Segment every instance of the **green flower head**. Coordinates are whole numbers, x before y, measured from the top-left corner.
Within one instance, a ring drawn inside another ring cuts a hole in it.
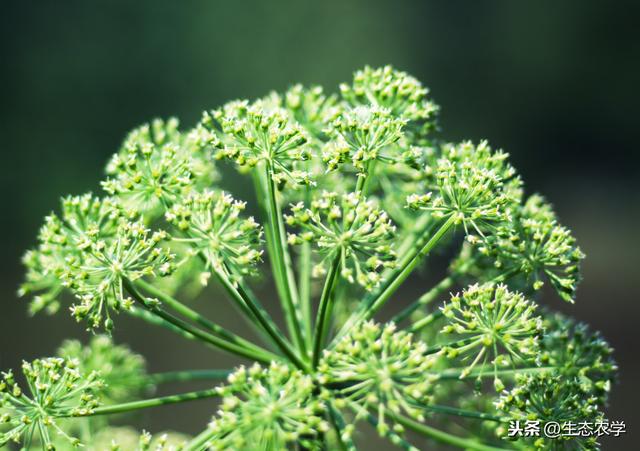
[[[314,385],[311,377],[281,364],[273,363],[267,369],[255,364],[249,369],[242,367],[229,376],[228,384],[219,388],[219,393],[223,397],[219,412],[209,425],[215,436],[208,445],[213,450],[244,449],[261,450],[265,451],[287,449],[290,444],[300,441],[307,449],[319,449],[317,435],[328,430],[328,424],[322,419],[323,411],[322,403],[313,397]]]
[[[317,140],[323,141],[327,139],[325,128],[339,113],[341,109],[337,104],[337,100],[335,95],[326,95],[321,86],[314,86],[306,88],[299,84],[290,88],[284,95],[284,105],[296,121],[306,128],[310,132],[311,136]]]
[[[44,309],[52,313],[59,309],[59,296],[64,289],[62,277],[68,266],[68,262],[78,258],[81,253],[93,243],[113,236],[124,213],[111,199],[101,199],[88,194],[80,196],[69,196],[62,199],[62,210],[59,216],[53,213],[45,218],[45,224],[41,227],[38,238],[39,246],[25,254],[23,262],[27,269],[26,281],[21,286],[19,292],[21,296],[35,294],[30,306],[32,314]]]
[[[558,223],[552,208],[539,196],[535,195],[530,197],[522,207],[515,208],[512,221],[497,228],[493,234],[487,236],[479,242],[478,250],[481,255],[488,257],[494,262],[494,266],[501,272],[516,272],[524,279],[526,285],[538,291],[543,285],[543,278],[548,279],[553,287],[563,300],[573,302],[580,279],[580,263],[584,256],[570,231]]]
[[[79,440],[66,434],[59,424],[66,417],[87,415],[99,404],[94,392],[101,389],[103,384],[96,372],[86,374],[79,372],[77,361],[59,358],[46,358],[23,363],[22,370],[28,386],[27,393],[17,384],[11,372],[3,373],[0,382],[0,424],[6,424],[9,428],[7,432],[0,432],[0,447],[11,441],[18,443],[23,442],[26,449],[31,449],[31,444],[36,434],[45,449],[50,450],[56,449],[53,444],[54,436],[60,435],[73,447],[82,445]]]
[[[285,109],[278,107],[271,107],[261,100],[251,104],[246,101],[235,101],[227,104],[222,108],[209,113],[205,112],[201,124],[210,134],[209,142],[216,150],[216,158],[233,160],[240,166],[253,167],[263,161],[271,168],[271,177],[278,183],[291,182],[295,185],[312,183],[308,172],[291,168],[294,162],[307,160],[309,156],[305,145],[309,139],[304,128],[293,120]]]
[[[81,302],[71,307],[72,315],[79,321],[84,319],[88,321],[89,328],[98,328],[103,321],[106,329],[111,330],[113,326],[111,312],[131,308],[132,300],[125,295],[124,279],[132,281],[146,276],[167,275],[173,271],[173,255],[159,245],[169,237],[164,231],[151,232],[139,221],[120,221],[113,237],[89,242],[73,259],[69,259],[67,267],[63,275],[64,285],[70,289]]]
[[[325,148],[323,152],[323,159],[329,170],[334,170],[344,163],[349,161],[360,174],[365,174],[370,163],[376,160],[394,162],[397,156],[384,154],[383,150],[400,139],[405,120],[393,116],[389,110],[379,107],[359,106],[352,109],[347,109],[332,122],[330,130],[333,140]]]
[[[98,335],[91,338],[88,344],[84,346],[79,340],[67,340],[58,348],[57,355],[66,360],[71,360],[77,363],[77,369],[83,374],[89,374],[99,371],[101,380],[106,384],[99,391],[102,404],[113,404],[138,398],[149,385],[145,381],[146,376],[145,359],[140,355],[133,352],[125,345],[116,345],[108,335]]]
[[[436,218],[452,218],[456,224],[462,223],[467,234],[475,232],[484,235],[483,231],[498,223],[510,220],[510,208],[519,201],[519,179],[515,178],[515,170],[505,161],[508,155],[499,151],[493,152],[485,140],[476,146],[468,141],[455,146],[447,145],[443,150],[442,157],[437,160],[435,168],[425,167],[427,171],[434,171],[436,190],[423,194],[414,194],[407,197],[409,207],[427,210]]]
[[[578,380],[546,372],[535,375],[520,375],[517,379],[517,386],[510,391],[505,391],[496,402],[497,409],[502,412],[511,420],[524,422],[525,421],[556,422],[561,425],[566,422],[572,422],[577,425],[581,422],[596,422],[602,419],[602,415],[597,408],[597,400],[589,394]],[[533,448],[543,450],[599,450],[595,437],[590,437],[562,435],[556,438],[541,437],[532,439]]]
[[[444,347],[443,352],[449,358],[470,362],[460,377],[467,377],[477,364],[482,368],[489,363],[494,367],[494,384],[498,392],[504,388],[502,381],[497,377],[497,369],[512,363],[534,361],[539,349],[539,337],[542,332],[542,319],[535,315],[536,305],[524,299],[521,294],[508,291],[505,285],[486,284],[481,286],[476,284],[469,287],[460,294],[452,296],[451,300],[440,309],[447,321],[440,333],[453,334],[461,340],[457,343]]]
[[[183,233],[185,237],[175,239],[188,245],[206,261],[206,265],[215,271],[220,271],[232,279],[240,277],[251,272],[257,263],[261,262],[262,250],[260,250],[262,230],[252,217],[243,218],[241,215],[247,203],[235,199],[230,195],[223,192],[206,191],[202,193],[195,193],[187,198],[181,203],[174,205],[165,215],[166,219]]]
[[[375,69],[367,67],[354,73],[353,85],[343,84],[339,86],[343,99],[352,106],[365,105],[372,105],[388,109],[395,116],[409,121],[407,128],[409,133],[417,139],[424,138],[435,126],[435,120],[439,107],[427,98],[429,91],[418,80],[404,72],[395,70],[390,66]]]
[[[146,213],[152,216],[157,215],[157,211],[165,209],[192,188],[194,176],[193,171],[194,162],[189,152],[182,147],[182,138],[177,129],[178,123],[174,119],[167,122],[155,121],[151,126],[144,125],[131,132],[125,141],[120,152],[114,154],[107,166],[106,172],[110,177],[101,184],[109,194],[119,197],[126,206],[130,207],[141,213]]]
[[[423,412],[419,406],[430,402],[434,378],[430,377],[430,371],[435,361],[434,356],[426,355],[427,347],[423,342],[413,340],[412,334],[402,331],[398,331],[393,323],[382,325],[371,322],[365,322],[353,330],[336,344],[332,350],[326,350],[318,368],[321,383],[340,401],[338,405],[346,405],[355,411],[357,417],[367,416],[369,412],[376,412],[378,423],[378,431],[385,436],[389,430],[387,419],[388,411],[392,414],[406,413],[412,417],[420,420],[424,419]]]
[[[322,254],[322,260],[314,269],[315,276],[324,274],[328,265],[336,258],[340,259],[341,276],[351,283],[356,282],[369,290],[379,284],[381,278],[380,270],[394,265],[395,255],[391,247],[395,229],[385,212],[376,207],[373,201],[363,199],[361,195],[354,193],[342,195],[324,191],[321,196],[312,201],[309,208],[305,208],[303,203],[294,204],[291,209],[292,214],[286,217],[288,225],[299,227],[299,232],[290,234],[289,239],[290,244],[300,244],[304,242],[310,242],[316,245]]]
[[[538,359],[542,366],[552,366],[564,377],[578,380],[586,391],[592,396],[596,397],[600,406],[605,405],[618,368],[613,358],[613,350],[598,332],[593,332],[583,323],[578,323],[562,314],[549,314],[544,319],[545,333],[541,342],[541,352]]]

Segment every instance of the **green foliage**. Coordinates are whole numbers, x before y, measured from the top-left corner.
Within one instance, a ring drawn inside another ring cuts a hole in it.
[[[357,449],[364,421],[370,423],[383,438],[404,449],[424,449],[423,437],[462,449],[594,449],[595,438],[505,440],[508,420],[593,421],[600,419],[617,369],[608,343],[585,326],[538,308],[537,295],[546,280],[564,300],[575,300],[583,255],[570,231],[559,222],[551,206],[535,193],[524,202],[523,183],[503,152],[485,142],[448,143],[435,133],[438,108],[429,98],[427,89],[411,76],[390,67],[366,68],[336,94],[295,85],[283,94],[272,93],[257,101],[238,100],[206,113],[194,128],[181,131],[177,120],[157,120],[133,130],[107,166],[106,196],[87,195],[63,198],[61,211],[46,217],[35,248],[25,254],[26,277],[19,294],[31,297],[30,311],[54,313],[65,303],[75,318],[112,332],[118,312],[253,362],[235,369],[208,368],[147,375],[142,357],[100,335],[83,347],[77,340],[64,343],[57,357],[24,365],[27,387],[24,394],[9,371],[0,386],[0,444],[10,440],[51,449],[64,449],[82,442],[97,449],[181,449],[188,451],[215,449]],[[220,398],[219,410],[196,437],[169,439],[115,426],[112,419],[136,420],[129,412],[203,398]],[[250,340],[204,316],[185,301],[213,279],[256,333]],[[456,256],[447,276],[407,305],[402,287],[436,253]],[[254,203],[235,200],[220,181],[214,159],[228,160],[254,184]],[[150,398],[147,389],[163,383],[195,380],[227,381],[203,390]],[[272,277],[286,328],[265,309],[254,289],[256,276]],[[383,318],[390,303],[404,309],[390,321]],[[257,220],[245,212],[259,211]]]

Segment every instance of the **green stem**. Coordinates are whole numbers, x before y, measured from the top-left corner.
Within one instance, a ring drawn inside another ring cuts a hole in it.
[[[229,341],[250,349],[261,349],[253,343],[233,333],[211,321],[189,307],[150,284],[140,279],[133,282],[134,286],[139,287],[153,296],[158,298],[163,304],[168,306],[178,313],[182,315],[188,319],[197,323],[204,327],[214,334]]]
[[[134,307],[126,312],[132,316],[145,321],[151,324],[162,327],[189,340],[194,340],[204,344],[206,346],[216,350],[220,349],[208,342],[204,342],[191,333],[184,330],[143,308],[138,308]]]
[[[227,340],[205,332],[178,318],[150,304],[148,300],[138,292],[131,282],[125,279],[124,282],[124,287],[135,300],[152,313],[156,315],[180,329],[194,336],[204,342],[206,342],[226,351],[249,359],[265,363],[269,363],[274,360],[279,360],[279,356],[260,348],[256,349],[250,349]]]
[[[371,318],[375,315],[390,298],[427,254],[432,250],[444,235],[448,232],[455,222],[455,218],[452,214],[424,244],[425,237],[417,242],[412,251],[407,253],[402,259],[390,278],[385,281],[382,290],[378,296],[365,301],[362,307],[349,318],[334,341],[334,343],[355,325]]]
[[[295,345],[303,355],[307,355],[306,344],[303,334],[303,330],[300,326],[303,320],[299,308],[296,291],[296,284],[287,251],[283,218],[276,196],[276,191],[271,163],[266,161],[266,180],[267,192],[266,207],[268,216],[267,221],[268,226],[271,230],[270,235],[273,242],[273,264],[276,282],[281,285],[280,289],[282,305],[284,310],[288,329]]]
[[[470,337],[443,344],[427,349],[424,354],[427,355],[431,355],[436,354],[449,347],[456,348],[464,346],[477,340],[477,337]]]
[[[437,311],[425,316],[413,324],[407,330],[414,333],[425,327],[440,318],[444,316],[442,311]]]
[[[319,304],[315,327],[312,365],[313,369],[317,367],[324,342],[328,333],[330,318],[332,313],[334,300],[333,291],[341,263],[342,250],[339,250],[336,255],[332,263],[326,278]]]
[[[224,380],[234,371],[230,369],[202,369],[200,370],[194,370],[176,371],[150,374],[145,381],[154,384],[160,384],[172,382],[183,382],[201,380],[213,380],[217,381]]]
[[[265,331],[273,340],[277,347],[300,369],[306,370],[307,366],[304,361],[291,346],[274,323],[271,320],[266,312],[258,305],[254,301],[247,293],[241,284],[234,285],[226,276],[223,272],[218,270],[216,273],[218,278],[232,297],[236,298],[247,306]]]
[[[438,413],[463,417],[470,418],[493,421],[498,422],[504,422],[506,419],[489,414],[482,412],[471,411],[460,409],[454,407],[438,405],[424,405],[426,406],[421,406],[423,409]]]
[[[441,443],[458,447],[466,450],[485,451],[507,451],[507,448],[499,448],[483,444],[475,441],[450,434],[446,432],[418,422],[404,416],[389,412],[389,417],[391,418],[401,425],[416,432],[433,439]]]
[[[371,160],[366,163],[364,172],[361,174],[359,174],[357,178],[355,191],[363,196],[366,196],[375,168],[377,160]]]
[[[218,389],[209,389],[207,390],[197,391],[143,400],[94,408],[89,415],[76,415],[79,416],[84,416],[107,415],[120,413],[166,405],[202,399],[218,396]]]
[[[481,368],[477,368],[467,374],[464,373],[464,369],[458,370],[446,370],[438,375],[438,379],[445,380],[457,380],[473,378],[494,377],[494,375],[503,376],[508,376],[512,375],[515,376],[519,374],[530,374],[541,373],[557,369],[558,368],[553,366],[539,367],[515,368],[495,370],[492,364],[489,369]]]
[[[355,445],[349,436],[344,435],[344,431],[346,426],[344,419],[338,409],[334,405],[332,401],[328,401],[326,404],[329,417],[331,423],[334,429],[337,439],[339,445],[342,451],[356,451]]]
[[[206,444],[215,437],[214,431],[208,428],[203,431],[197,436],[189,442],[183,450],[184,451],[202,451],[206,450]]]
[[[301,308],[301,313],[303,317],[303,324],[305,328],[305,336],[307,339],[307,348],[312,348],[312,320],[311,297],[311,243],[305,242],[301,245],[301,249],[298,263],[299,273],[299,289]]]

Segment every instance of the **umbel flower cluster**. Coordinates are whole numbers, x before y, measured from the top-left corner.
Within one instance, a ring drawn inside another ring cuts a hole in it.
[[[363,450],[373,430],[392,447],[414,450],[445,446],[468,450],[598,449],[597,437],[507,437],[509,421],[594,422],[601,418],[617,370],[610,347],[598,334],[539,303],[542,293],[574,303],[583,255],[570,231],[561,225],[551,205],[538,195],[525,195],[524,185],[505,153],[484,142],[446,143],[437,131],[437,107],[420,81],[392,68],[363,68],[335,94],[299,85],[254,101],[237,100],[207,112],[192,129],[182,129],[176,119],[155,120],[132,131],[108,164],[102,193],[63,197],[60,208],[46,217],[34,248],[25,254],[26,277],[19,294],[29,300],[30,312],[68,312],[96,336],[86,343],[66,341],[55,356],[24,363],[21,371],[5,370],[0,381],[0,446],[61,451],[83,445],[90,450]],[[213,350],[201,368],[148,374],[143,357],[109,338],[125,314],[154,330],[161,328]],[[206,398],[212,417],[200,419],[201,431],[193,437],[170,431],[153,435],[141,429],[136,411]],[[227,301],[255,333],[222,325],[199,311],[204,302],[223,310]],[[158,397],[152,394],[157,385],[209,380],[208,388]],[[245,201],[230,194],[245,177],[255,194]],[[238,361],[236,369],[217,366],[219,352],[234,354]],[[435,253],[456,256],[446,269],[429,257]],[[417,299],[407,299],[407,283],[421,292]],[[218,175],[236,169],[240,175],[231,181]],[[424,272],[440,281],[425,287]],[[270,289],[278,303],[266,303]]]

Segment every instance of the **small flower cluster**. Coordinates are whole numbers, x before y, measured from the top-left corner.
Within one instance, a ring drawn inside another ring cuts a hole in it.
[[[145,359],[140,355],[133,352],[125,345],[116,345],[110,337],[105,335],[95,335],[86,346],[77,340],[65,340],[58,350],[56,355],[68,361],[76,362],[78,371],[83,374],[99,373],[104,385],[99,391],[101,403],[106,405],[129,401],[140,397],[144,388],[148,388]]]
[[[311,136],[317,140],[322,141],[326,140],[325,127],[333,120],[340,110],[337,106],[337,99],[335,95],[325,95],[322,87],[316,86],[305,89],[302,85],[298,84],[290,88],[284,95],[284,104],[291,113],[294,119],[308,130]]]
[[[58,423],[66,417],[88,415],[98,404],[98,399],[93,393],[104,385],[97,372],[84,374],[77,369],[77,361],[60,358],[46,358],[23,363],[22,371],[26,379],[29,393],[25,393],[16,382],[12,372],[2,373],[3,377],[0,381],[0,424],[8,424],[10,429],[6,432],[0,432],[0,447],[11,441],[18,443],[24,441],[25,449],[30,449],[30,445],[35,435],[39,436],[39,440],[47,450],[53,449],[52,436],[58,434],[65,438],[70,445],[77,446],[81,445],[78,439],[67,435]]]
[[[383,436],[389,432],[388,417],[404,413],[419,420],[424,420],[423,410],[419,406],[429,404],[435,378],[429,375],[436,359],[432,356],[426,355],[427,347],[425,343],[413,340],[412,334],[398,330],[393,323],[382,325],[366,321],[337,343],[333,349],[326,351],[318,369],[320,376],[319,381],[336,397],[339,405],[345,405],[354,410],[358,418],[368,415],[371,410],[377,414],[377,429]]]
[[[342,96],[348,104],[355,106],[360,105],[373,105],[389,109],[395,116],[409,121],[408,129],[418,140],[424,137],[435,126],[434,122],[435,116],[439,109],[437,105],[427,99],[428,91],[418,80],[404,72],[394,70],[391,66],[375,69],[367,67],[355,73],[352,85],[345,84],[339,85]]]
[[[141,221],[123,221],[118,224],[114,237],[110,240],[99,240],[88,243],[75,260],[68,262],[68,267],[63,276],[64,283],[81,301],[72,307],[72,314],[78,321],[87,320],[90,328],[98,328],[103,321],[105,329],[110,330],[113,326],[111,312],[130,308],[133,302],[126,294],[124,287],[124,280],[133,281],[145,276],[168,275],[174,270],[172,264],[173,256],[169,250],[161,247],[160,243],[168,238],[166,232],[160,231],[152,232],[146,228]]]
[[[517,377],[517,386],[510,391],[505,391],[496,403],[497,409],[502,412],[511,420],[536,420],[561,423],[568,422],[595,421],[602,416],[598,410],[597,399],[589,394],[578,380],[547,373],[543,373],[535,375],[524,375]],[[548,450],[560,450],[569,449],[592,450],[599,449],[595,437],[567,436],[562,436],[555,438],[539,437],[532,440],[532,445],[535,449]]]
[[[107,173],[112,176],[101,184],[106,192],[123,198],[128,206],[137,210],[153,212],[159,208],[167,206],[189,191],[192,185],[193,172],[191,159],[182,149],[176,121],[163,122],[157,121],[150,127],[146,125],[132,131],[125,142],[121,151],[113,156],[107,167]]]
[[[455,224],[463,224],[466,233],[476,232],[481,235],[492,225],[510,220],[510,210],[519,200],[519,179],[513,179],[516,171],[505,161],[508,155],[499,151],[494,153],[485,141],[476,146],[469,142],[454,146],[445,146],[442,157],[438,159],[434,171],[436,190],[425,194],[414,194],[407,197],[408,207],[422,209],[428,211],[435,217],[439,219],[451,218]]]
[[[551,208],[540,196],[534,195],[529,198],[523,206],[515,208],[512,221],[497,228],[494,233],[482,239],[477,247],[480,254],[491,259],[499,272],[518,272],[526,281],[526,285],[538,291],[543,285],[542,277],[546,276],[558,294],[566,301],[573,302],[580,275],[579,265],[584,255],[576,244],[576,240],[568,229],[559,224]]]
[[[206,445],[215,450],[240,449],[270,450],[287,449],[290,444],[300,441],[307,449],[318,449],[317,434],[328,431],[329,425],[322,419],[323,411],[322,403],[313,397],[314,385],[311,377],[281,364],[273,363],[266,369],[257,365],[247,368],[242,367],[229,376],[228,383],[217,390],[222,397],[220,410],[209,426],[214,438]]]
[[[296,184],[311,184],[310,174],[305,171],[295,170],[290,167],[293,162],[305,160],[309,158],[305,145],[309,139],[305,130],[290,118],[286,110],[277,107],[271,108],[259,101],[250,104],[246,101],[235,101],[227,104],[221,109],[204,114],[201,123],[204,129],[210,131],[210,144],[217,149],[215,157],[233,160],[239,165],[252,167],[263,161],[267,163],[271,169],[271,176],[277,183],[292,182]]]
[[[454,334],[460,337],[460,342],[444,347],[443,351],[448,358],[461,358],[465,360],[473,359],[461,374],[461,378],[466,377],[478,364],[482,369],[489,361],[494,367],[494,384],[497,391],[501,391],[505,386],[497,375],[497,369],[519,361],[524,362],[534,359],[539,350],[539,337],[542,332],[542,318],[535,316],[536,306],[518,293],[511,292],[503,285],[471,285],[459,295],[452,296],[451,300],[441,310],[448,322],[440,331],[445,334]]]
[[[361,175],[365,174],[371,162],[380,159],[384,161],[394,161],[392,157],[382,154],[382,150],[399,140],[405,121],[391,115],[389,110],[378,107],[360,106],[346,110],[331,123],[331,133],[334,139],[324,150],[323,159],[327,166],[328,170],[335,170],[342,164],[349,161]]]
[[[250,273],[256,264],[260,262],[262,254],[260,249],[262,230],[252,217],[242,218],[241,214],[246,207],[246,203],[235,199],[226,192],[205,191],[188,196],[183,202],[176,204],[168,210],[165,216],[167,221],[175,226],[187,236],[182,240],[196,250],[206,262],[207,267],[223,273],[232,280],[244,274]]]
[[[19,295],[35,294],[30,306],[32,313],[45,309],[55,313],[59,307],[59,296],[63,288],[62,276],[67,270],[69,261],[78,260],[81,253],[93,243],[113,237],[116,231],[118,222],[122,219],[123,211],[110,199],[100,199],[89,194],[79,196],[71,196],[63,198],[61,216],[53,214],[46,217],[39,233],[39,247],[26,253],[23,260],[27,270],[26,282],[20,287]]]
[[[286,217],[288,225],[298,227],[302,230],[297,234],[289,233],[289,243],[294,244],[309,242],[314,243],[323,255],[322,261],[314,267],[314,274],[318,276],[326,273],[326,268],[333,260],[339,259],[342,277],[351,283],[356,282],[370,290],[380,282],[380,270],[394,265],[395,256],[391,246],[395,230],[386,213],[376,207],[373,201],[363,199],[361,195],[354,193],[342,195],[330,192],[323,192],[321,196],[311,202],[310,208],[306,208],[302,202],[291,207],[292,214]]]
[[[541,352],[537,358],[541,366],[550,366],[555,367],[557,372],[564,377],[579,380],[584,390],[597,398],[599,405],[605,405],[618,368],[612,356],[613,350],[607,342],[597,332],[593,332],[583,323],[577,323],[573,320],[560,314],[554,314],[545,316],[544,323],[545,333],[541,341]]]

